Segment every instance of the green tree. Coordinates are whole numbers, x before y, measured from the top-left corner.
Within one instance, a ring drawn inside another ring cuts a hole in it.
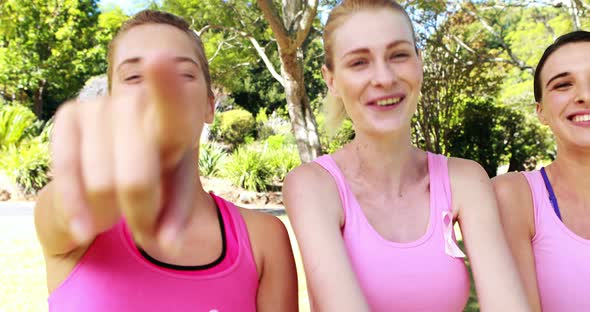
[[[33,112],[40,117],[49,118],[58,104],[75,95],[88,78],[105,70],[105,52],[104,41],[108,35],[98,26],[100,13],[95,0],[59,0],[55,1],[35,0],[28,1],[6,0],[0,9],[0,96],[9,101],[16,101],[32,107]]]
[[[467,117],[461,113],[466,102],[470,99],[481,97],[486,98],[493,98],[498,92],[501,79],[502,64],[488,61],[495,52],[492,45],[479,35],[479,30],[472,17],[464,13],[458,8],[449,8],[443,4],[434,2],[411,9],[416,11],[413,15],[424,28],[419,33],[419,44],[423,45],[424,73],[424,80],[421,99],[414,121],[414,141],[420,146],[430,151],[445,154],[449,153],[449,138],[454,129]]]
[[[217,34],[213,41],[216,47],[207,51],[212,59],[212,67],[215,67],[216,57],[220,57],[225,46],[238,45],[245,58],[231,58],[230,64],[235,64],[229,68],[227,63],[220,67],[222,74],[230,75],[230,79],[221,79],[225,85],[231,85],[233,81],[247,70],[235,65],[250,64],[260,59],[270,74],[284,91],[288,110],[300,155],[303,161],[309,161],[317,156],[321,152],[316,123],[306,89],[304,65],[305,61],[305,52],[311,41],[310,36],[313,24],[317,19],[318,0],[285,0],[280,7],[273,1],[238,1],[234,0],[222,1],[206,0],[202,1],[190,0],[168,0],[163,3],[163,8],[193,21],[195,30],[207,36],[206,32]]]

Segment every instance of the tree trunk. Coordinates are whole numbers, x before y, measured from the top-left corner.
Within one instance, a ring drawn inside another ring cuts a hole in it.
[[[293,53],[280,53],[281,57],[281,70],[284,81],[288,110],[291,121],[292,128],[296,141],[300,157],[302,162],[310,162],[321,154],[321,150],[319,138],[317,130],[317,126],[306,91],[303,76],[303,52],[299,49]]]
[[[321,154],[321,148],[316,123],[305,88],[303,65],[303,48],[305,39],[309,36],[310,30],[317,13],[318,0],[283,0],[283,18],[280,17],[275,0],[256,0],[259,6],[273,31],[279,50],[281,65],[282,86],[284,86],[287,100],[287,105],[295,138],[300,156],[302,162],[309,162]]]
[[[43,109],[43,102],[44,88],[46,84],[46,80],[41,80],[38,88],[35,92],[34,97],[34,102],[33,111],[36,116],[40,121],[42,119]]]
[[[524,165],[521,160],[517,159],[515,158],[517,157],[511,157],[509,161],[509,167],[507,172],[525,171],[526,170]]]
[[[572,17],[573,26],[575,31],[577,31],[581,29],[581,25],[579,17],[580,8],[577,5],[576,1],[572,0],[571,0],[571,4],[570,13]]]

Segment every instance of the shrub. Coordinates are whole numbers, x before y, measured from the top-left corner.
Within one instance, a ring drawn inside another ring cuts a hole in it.
[[[292,135],[292,128],[291,123],[288,116],[282,116],[278,108],[277,111],[273,112],[268,118],[266,125],[272,129],[273,134]]]
[[[325,129],[320,129],[320,141],[325,153],[331,154],[338,150],[343,146],[348,143],[354,138],[355,134],[354,129],[352,123],[349,119],[345,119],[338,130],[334,136],[330,136],[326,133]]]
[[[267,138],[265,142],[266,148],[270,149],[271,150],[277,150],[281,149],[285,147],[287,138],[283,135],[272,135]]]
[[[217,176],[220,174],[222,166],[226,156],[226,154],[223,148],[213,142],[209,143],[205,143],[200,145],[199,158],[199,162],[198,160],[200,174],[204,176]]]
[[[271,136],[275,134],[275,132],[271,126],[269,124],[269,119],[264,108],[260,108],[260,109],[256,116],[256,126],[257,138],[260,140],[264,140]]]
[[[268,164],[271,171],[271,182],[275,184],[281,184],[284,180],[288,172],[300,164],[300,158],[296,147],[292,145],[288,146],[284,146],[278,149],[271,148],[269,144],[265,153],[265,159]]]
[[[49,143],[40,137],[23,142],[18,147],[15,145],[11,145],[0,150],[0,169],[6,172],[9,177],[23,190],[25,194],[32,194],[39,190],[47,184],[49,180],[49,164],[50,160],[49,153]]]
[[[26,107],[18,105],[4,105],[0,107],[0,148],[18,144],[29,136],[30,128],[35,124],[36,116]]]
[[[239,109],[222,112],[219,116],[219,124],[214,124],[213,128],[219,133],[219,137],[234,148],[245,142],[247,137],[252,137],[255,135],[256,123],[252,114],[245,110]]]
[[[49,180],[48,172],[50,159],[49,154],[49,135],[53,124],[51,120],[48,122],[39,121],[36,117],[29,109],[24,106],[18,105],[4,105],[0,107],[0,170],[4,171],[13,181],[17,185],[22,189],[25,194],[33,194],[47,184]]]
[[[263,153],[256,149],[243,147],[239,147],[232,155],[230,159],[225,166],[224,175],[232,181],[236,185],[251,191],[265,191],[272,178],[272,172],[269,164],[265,161]]]

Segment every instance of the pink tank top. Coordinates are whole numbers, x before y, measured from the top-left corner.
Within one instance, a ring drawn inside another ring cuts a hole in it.
[[[372,311],[463,311],[469,295],[470,284],[468,272],[463,259],[448,255],[445,251],[445,244],[453,244],[456,248],[454,235],[450,234],[449,241],[445,242],[444,231],[452,227],[452,223],[448,218],[444,219],[443,215],[451,212],[451,191],[446,157],[428,153],[428,160],[430,187],[430,218],[426,233],[416,241],[408,243],[398,243],[386,240],[370,225],[338,166],[330,155],[325,155],[314,160],[332,175],[338,188],[343,207],[345,222],[342,233],[348,255],[360,286]]]
[[[256,297],[258,286],[258,276],[246,226],[236,206],[212,194],[221,214],[225,236],[225,257],[212,267],[198,270],[181,270],[166,268],[149,261],[143,256],[134,243],[124,221],[98,236],[67,278],[49,297],[49,310],[64,312],[82,311],[89,312],[107,311],[112,312],[145,311],[193,311],[214,312],[237,311],[256,311]]]
[[[535,234],[532,240],[532,245],[535,261],[538,288],[543,312],[580,311],[590,311],[590,241],[577,235],[567,228],[557,216],[550,202],[549,195],[540,171],[523,172],[529,184],[533,198]]]

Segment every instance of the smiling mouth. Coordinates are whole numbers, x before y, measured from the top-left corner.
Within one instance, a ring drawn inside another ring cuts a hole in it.
[[[389,106],[397,104],[403,100],[403,97],[393,97],[391,98],[382,99],[380,100],[370,103],[381,107],[383,107]]]
[[[571,121],[576,122],[586,122],[590,121],[590,114],[587,114],[583,115],[577,115],[570,118]]]

